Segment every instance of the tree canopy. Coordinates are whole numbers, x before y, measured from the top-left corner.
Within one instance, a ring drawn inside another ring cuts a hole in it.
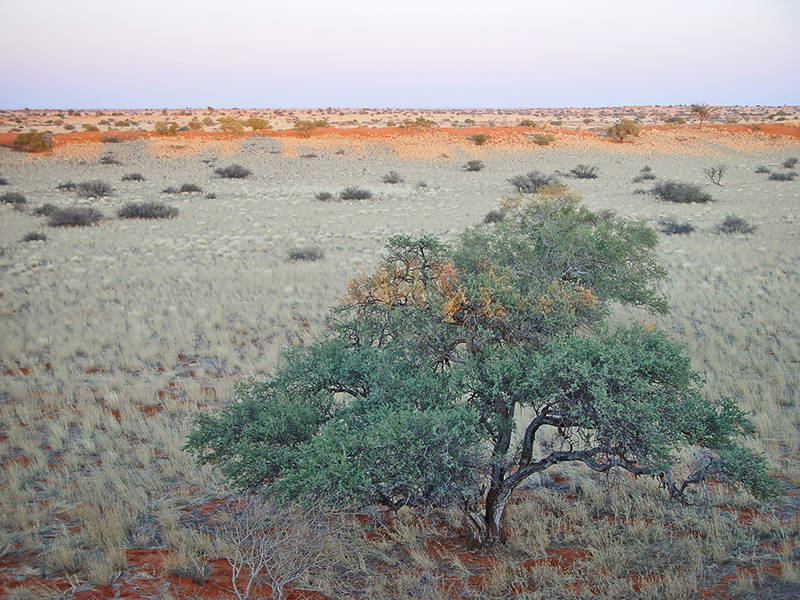
[[[476,544],[491,545],[501,539],[504,508],[513,490],[529,476],[560,462],[577,461],[601,473],[615,467],[660,479],[671,496],[682,497],[687,486],[712,477],[746,485],[755,495],[768,495],[776,489],[761,460],[739,441],[753,430],[733,399],[708,399],[682,347],[654,328],[638,324],[612,331],[605,322],[612,302],[667,313],[667,304],[657,287],[666,274],[655,259],[656,234],[645,223],[588,211],[565,186],[557,184],[503,201],[504,221],[469,228],[450,246],[431,236],[396,236],[387,241],[385,257],[375,272],[350,282],[345,298],[330,312],[327,331],[310,345],[289,350],[277,372],[265,380],[239,384],[233,402],[217,414],[200,415],[186,445],[203,461],[217,464],[234,485],[247,490],[265,489],[288,498],[323,498],[350,507],[379,503],[390,507],[456,504],[464,509]],[[684,479],[673,473],[678,450],[688,447],[704,451]],[[550,432],[544,445],[541,433]]]

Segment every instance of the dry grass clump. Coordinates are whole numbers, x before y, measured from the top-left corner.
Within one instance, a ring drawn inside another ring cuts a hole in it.
[[[228,166],[215,169],[215,173],[222,178],[235,179],[241,179],[249,177],[252,173],[250,170],[238,164],[233,164]]]
[[[54,143],[52,135],[35,130],[31,130],[27,132],[18,134],[14,141],[14,145],[17,149],[28,152],[39,152],[51,149]]]
[[[482,170],[486,165],[480,160],[469,160],[464,166],[464,170],[468,172],[478,172]]]
[[[202,193],[202,188],[195,184],[191,183],[187,183],[182,185],[179,190],[180,193]]]
[[[709,181],[715,185],[722,186],[721,181],[727,171],[727,165],[721,164],[714,167],[707,168],[703,170],[703,173]]]
[[[515,189],[519,193],[536,193],[547,186],[557,182],[556,178],[551,175],[547,175],[535,170],[523,175],[515,176],[507,180]]]
[[[20,206],[27,203],[27,201],[24,195],[18,192],[6,192],[0,196],[0,203],[4,204],[8,204],[16,206]]]
[[[678,182],[669,180],[660,182],[653,187],[650,192],[661,200],[678,203],[706,203],[713,200],[712,196],[701,189],[699,185]]]
[[[772,172],[767,179],[775,181],[792,181],[797,177],[797,173],[793,171],[787,172]]]
[[[101,180],[90,180],[77,185],[76,189],[79,196],[86,198],[100,198],[112,195],[114,191],[110,184]]]
[[[23,242],[42,241],[46,241],[47,237],[45,233],[41,232],[34,231],[26,234],[21,240]]]
[[[122,218],[149,219],[174,218],[179,214],[178,209],[159,202],[149,201],[151,202],[133,202],[127,203],[117,211],[118,216]]]
[[[323,192],[320,192],[315,195],[315,199],[319,201],[330,201],[334,199],[334,197],[332,193],[325,191],[321,191]]]
[[[755,173],[760,174],[768,174],[771,172],[769,168],[763,165],[761,165],[755,169]]]
[[[402,183],[405,181],[403,177],[395,171],[391,171],[382,177],[382,182],[389,184],[395,184]]]
[[[467,137],[477,145],[481,146],[487,143],[490,138],[488,134],[481,133],[477,133]]]
[[[757,228],[757,226],[751,225],[744,219],[733,215],[729,215],[717,226],[717,230],[719,233],[732,234],[749,234],[754,232]]]
[[[35,216],[47,216],[51,214],[55,209],[56,211],[57,206],[51,203],[46,203],[42,205],[35,208],[32,212]]]
[[[691,233],[696,229],[687,221],[680,222],[673,218],[667,218],[659,221],[658,223],[660,227],[659,231],[667,235],[685,235]]]
[[[140,173],[136,172],[137,173],[131,173],[123,175],[121,179],[123,181],[143,181],[145,180],[144,176]]]
[[[790,169],[794,168],[798,163],[799,159],[795,157],[791,157],[783,161],[782,166],[783,168]]]
[[[639,183],[643,181],[656,179],[656,175],[652,172],[652,168],[646,165],[640,170],[638,175],[632,179],[632,183]]]
[[[49,215],[48,225],[55,227],[65,227],[88,226],[99,222],[103,218],[103,214],[97,209],[90,207],[65,207],[53,210]]]
[[[62,191],[75,191],[78,185],[71,181],[66,181],[68,182],[59,183],[56,187],[57,190]]]
[[[548,133],[538,133],[529,137],[535,144],[542,146],[546,146],[551,144],[555,139],[555,135]]]
[[[312,247],[293,247],[288,250],[288,259],[291,261],[302,261],[311,262],[319,260],[324,257],[324,253],[320,248]]]
[[[570,175],[575,178],[582,179],[594,179],[598,177],[598,167],[581,164],[578,164],[577,166],[570,170]]]
[[[619,121],[607,129],[607,136],[618,142],[623,142],[630,137],[638,137],[641,129],[638,123],[630,119],[624,118]]]
[[[114,165],[122,165],[121,161],[112,155],[111,154],[107,154],[100,157],[99,161],[101,164]]]
[[[372,198],[372,193],[368,190],[355,186],[351,186],[346,188],[340,192],[339,196],[341,200],[364,200]]]

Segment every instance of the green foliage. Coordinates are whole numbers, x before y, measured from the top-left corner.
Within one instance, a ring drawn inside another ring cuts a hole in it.
[[[619,121],[607,129],[607,135],[611,138],[618,142],[623,142],[631,136],[638,137],[640,130],[639,124],[630,119],[623,118]]]
[[[432,128],[437,126],[436,122],[421,116],[416,117],[418,118],[413,119],[407,118],[402,121],[399,126],[404,129],[413,128]]]
[[[260,118],[252,117],[245,120],[242,124],[246,127],[248,127],[255,131],[260,130],[270,129],[271,125],[266,119]]]
[[[363,200],[372,198],[372,193],[368,190],[356,186],[348,187],[341,191],[339,196],[341,200]]]
[[[315,129],[329,126],[327,119],[319,119],[317,120],[298,120],[294,123],[294,127],[301,135],[308,136]]]
[[[233,136],[234,135],[240,135],[244,134],[244,130],[245,124],[232,117],[219,117],[218,121],[221,131]]]
[[[690,111],[696,115],[699,120],[699,124],[702,124],[704,120],[710,118],[713,109],[706,104],[692,104],[690,107]]]
[[[22,150],[30,152],[39,152],[51,149],[53,146],[53,137],[37,130],[31,130],[27,132],[18,134],[15,139],[14,145]]]
[[[524,119],[520,121],[519,126],[522,127],[530,127],[534,128],[538,126],[537,122],[533,120],[529,119]]]

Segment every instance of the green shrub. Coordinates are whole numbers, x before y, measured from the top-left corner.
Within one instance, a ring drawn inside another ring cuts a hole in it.
[[[483,221],[485,224],[498,223],[503,221],[505,217],[505,213],[499,210],[492,210],[486,214]]]
[[[535,170],[524,175],[520,175],[512,177],[508,180],[518,193],[536,193],[546,186],[550,185],[557,182],[556,178],[551,175],[547,175]]]
[[[240,135],[244,134],[244,124],[236,119],[231,117],[220,117],[218,120],[220,130],[230,135]]]
[[[406,118],[402,121],[399,126],[404,129],[413,128],[432,128],[437,126],[436,122],[421,116],[419,116],[415,119]]]
[[[57,208],[50,213],[48,224],[55,227],[70,226],[87,226],[92,225],[100,221],[103,217],[102,213],[97,209],[89,207],[66,207],[64,208]]]
[[[696,115],[699,119],[699,123],[701,126],[704,120],[710,117],[713,109],[706,104],[692,104],[690,107],[690,111]]]
[[[680,203],[705,203],[713,200],[712,196],[701,189],[699,185],[683,183],[672,181],[665,181],[657,183],[651,190],[652,194],[665,201]]]
[[[215,173],[222,178],[228,178],[241,179],[249,177],[252,173],[250,170],[238,164],[235,164],[215,169]]]
[[[579,164],[574,168],[569,171],[572,177],[580,179],[594,179],[598,177],[598,168],[594,166],[590,166],[582,164]]]
[[[395,171],[391,171],[382,177],[382,183],[394,184],[403,183],[404,179],[400,174]]]
[[[368,190],[354,186],[352,186],[344,189],[339,195],[341,200],[363,200],[372,198],[372,193]]]
[[[31,152],[39,152],[51,149],[54,143],[52,136],[37,130],[31,130],[25,133],[21,133],[17,135],[14,142],[14,146],[21,150]]]
[[[538,125],[536,121],[529,119],[524,119],[520,121],[519,126],[522,127],[527,127],[534,128],[538,127]]]
[[[112,195],[114,190],[111,185],[106,182],[99,180],[90,180],[92,181],[83,182],[77,185],[77,192],[79,196],[86,198],[92,197],[96,198],[100,198]]]
[[[316,120],[299,120],[295,121],[294,126],[295,130],[304,135],[307,136],[315,129],[329,126],[327,119],[320,119]]]
[[[659,220],[660,230],[661,232],[667,235],[684,234],[688,234],[694,231],[694,227],[688,222],[679,222],[673,218]]]
[[[23,242],[42,241],[46,241],[47,237],[45,233],[41,232],[33,231],[25,235],[21,240]]]
[[[196,119],[192,119],[188,124],[188,128],[191,130],[195,131],[202,130],[203,128],[203,124],[198,120]]]
[[[10,204],[18,206],[28,203],[24,195],[20,193],[16,192],[8,192],[0,195],[0,203],[5,204]]]
[[[546,146],[550,144],[555,140],[555,136],[553,134],[545,133],[537,133],[532,136],[531,139],[535,144],[539,145]]]
[[[96,132],[100,131],[98,127],[92,124],[82,124],[82,127],[85,132]]]
[[[288,259],[292,261],[306,261],[311,262],[322,259],[324,255],[323,251],[319,248],[307,247],[296,247],[288,250]]]
[[[623,142],[631,136],[638,137],[641,129],[638,123],[630,119],[623,118],[619,121],[607,129],[607,136],[619,142]]]
[[[118,210],[118,216],[122,218],[149,219],[172,218],[177,216],[179,212],[177,208],[168,206],[162,203],[149,201],[151,202],[134,202],[126,203],[123,207]]]
[[[747,221],[739,217],[732,215],[728,215],[721,224],[717,226],[717,231],[721,233],[730,234],[748,234],[754,232],[757,228],[757,226],[750,225]]]
[[[255,131],[258,130],[263,130],[270,129],[270,123],[266,119],[260,118],[252,117],[247,119],[243,123],[243,125],[250,128]]]
[[[793,171],[782,173],[784,172],[774,172],[769,175],[768,179],[775,181],[790,181],[794,180],[797,175],[797,173]]]
[[[144,176],[140,173],[130,173],[122,176],[122,181],[143,181],[145,180]]]
[[[486,165],[480,160],[470,160],[464,165],[464,170],[468,172],[478,172],[482,170]]]

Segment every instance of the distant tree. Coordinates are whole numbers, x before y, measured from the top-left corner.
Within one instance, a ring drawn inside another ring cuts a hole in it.
[[[699,119],[699,124],[702,125],[703,121],[709,118],[712,112],[712,108],[706,104],[692,104],[690,107],[690,111],[696,115]]]

